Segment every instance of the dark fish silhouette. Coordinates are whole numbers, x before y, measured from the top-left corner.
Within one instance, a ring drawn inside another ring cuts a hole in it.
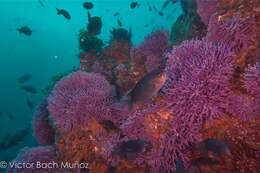
[[[213,138],[208,138],[198,144],[196,147],[198,149],[204,153],[202,154],[208,155],[208,152],[213,152],[214,154],[214,159],[218,156],[227,155],[231,155],[231,153],[228,147],[223,141]]]
[[[9,119],[12,120],[14,119],[14,115],[12,113],[8,112],[7,114]]]
[[[114,13],[114,16],[119,16],[120,14],[121,13],[118,12]]]
[[[83,7],[88,10],[93,8],[94,7],[93,3],[89,2],[85,2],[84,4],[83,2]]]
[[[176,173],[185,173],[183,162],[180,160],[179,159],[176,163]]]
[[[163,4],[161,9],[163,9],[167,7],[169,5],[170,1],[173,1],[171,0],[166,0],[164,4]]]
[[[144,103],[155,95],[156,95],[159,90],[161,89],[164,84],[166,80],[166,74],[164,70],[162,70],[156,69],[158,70],[153,70],[153,71],[147,74],[140,80],[138,82],[136,85],[127,96],[127,100],[129,108],[129,110],[133,110],[132,109],[133,104],[142,104]]]
[[[44,3],[40,0],[38,0],[39,3],[44,9],[45,7]]]
[[[122,22],[118,19],[118,21],[117,22],[120,27],[122,26]]]
[[[120,155],[120,157],[125,158],[132,158],[134,157],[139,153],[143,152],[144,148],[145,141],[143,140],[129,140],[126,142],[124,142],[120,144],[116,150],[116,153]]]
[[[117,173],[116,168],[117,167],[111,167],[105,172],[108,173]]]
[[[26,74],[22,75],[22,76],[18,78],[18,82],[20,83],[24,83],[30,80],[32,76],[31,74]]]
[[[130,8],[133,9],[137,7],[138,6],[139,6],[138,2],[133,2],[130,4]]]
[[[17,28],[17,31],[21,34],[23,34],[29,36],[32,34],[32,30],[27,26],[22,26],[24,27]]]
[[[158,10],[158,14],[161,16],[165,15],[164,14],[163,12],[159,11]]]
[[[30,99],[28,98],[26,98],[26,102],[28,107],[32,110],[34,110],[34,106]]]
[[[64,9],[60,9],[56,8],[58,16],[59,15],[61,14],[62,15],[67,19],[70,20],[71,18],[70,14],[65,10]]]
[[[101,18],[97,16],[91,17],[90,12],[88,12],[88,20],[89,22],[87,26],[88,33],[95,35],[99,34],[101,31],[102,26],[102,22]]]
[[[20,86],[20,88],[27,92],[31,93],[32,94],[36,94],[37,92],[37,90],[36,89],[32,87],[27,85],[22,85],[24,86]]]
[[[150,13],[152,10],[152,8],[149,2],[147,2],[148,10]]]

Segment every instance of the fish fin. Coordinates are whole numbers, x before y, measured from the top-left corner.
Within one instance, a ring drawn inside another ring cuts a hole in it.
[[[60,10],[57,8],[56,8],[58,16],[60,14]]]
[[[91,16],[89,10],[88,12],[88,19],[89,23],[91,20]]]

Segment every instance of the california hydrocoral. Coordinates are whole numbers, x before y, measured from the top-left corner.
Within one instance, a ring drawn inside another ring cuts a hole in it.
[[[54,146],[40,146],[42,147],[30,148],[26,147],[22,149],[18,155],[18,156],[11,162],[19,164],[19,168],[11,167],[9,166],[6,172],[7,173],[42,173],[47,171],[48,173],[52,173],[57,172],[62,173],[66,171],[61,168],[61,167],[57,157],[56,150]],[[57,168],[54,164],[53,168],[49,169],[48,168],[48,163],[56,163],[58,164]],[[23,162],[24,163],[26,164],[23,164],[28,166],[22,166]],[[36,167],[40,165],[43,167]]]
[[[218,0],[196,0],[197,4],[197,12],[200,16],[202,20],[204,23],[204,24],[208,25],[211,15],[215,14],[218,8]]]
[[[243,83],[243,87],[247,89],[248,93],[249,93],[253,96],[251,97],[259,98],[260,100],[260,63],[258,62],[257,64],[249,66],[246,70],[246,71],[243,77],[244,78]]]
[[[80,126],[84,126],[88,125],[89,119],[92,118],[96,119],[98,121],[106,119],[110,119],[111,115],[110,107],[113,103],[114,92],[114,88],[110,85],[102,75],[93,73],[88,73],[81,71],[79,71],[65,77],[57,83],[53,92],[48,99],[49,104],[48,108],[50,112],[51,119],[55,122],[54,126],[61,132],[70,131],[74,129],[78,129]]]
[[[34,113],[33,118],[33,124],[34,136],[40,145],[50,145],[54,144],[55,140],[55,131],[51,124],[50,120],[48,119],[49,113],[48,109],[47,108],[48,104],[46,99],[46,97],[38,107],[36,112]]]
[[[220,17],[218,17],[215,15],[213,15],[210,20],[208,32],[206,36],[206,38],[210,41],[212,41],[218,43],[220,42],[230,47],[233,51],[237,52],[248,47],[251,41],[256,38],[255,29],[255,21],[254,17],[242,19],[244,18],[234,18],[225,20]]]
[[[185,122],[189,117],[188,121],[195,120],[197,124],[201,124],[203,119],[210,121],[224,116],[224,110],[227,97],[232,94],[229,88],[230,82],[234,67],[235,54],[226,46],[222,44],[216,44],[203,39],[204,40],[187,41],[177,47],[173,47],[172,53],[168,53],[168,60],[166,68],[168,77],[168,79],[163,90],[165,94],[164,98],[168,104],[168,108],[171,114],[176,115],[177,119]]]
[[[233,95],[229,97],[227,101],[228,101],[228,105],[226,110],[234,116],[237,116],[244,121],[253,120],[259,117],[260,117],[260,99],[250,97],[246,95]]]
[[[145,37],[143,42],[136,46],[131,49],[132,52],[138,52],[142,54],[146,57],[145,65],[146,67],[147,72],[149,72],[155,69],[162,68],[164,67],[165,61],[164,57],[163,56],[162,57],[163,53],[168,46],[168,38],[169,34],[168,31],[155,30],[152,34],[151,34],[146,37]],[[135,55],[135,53],[131,53],[131,55]],[[130,57],[133,59],[135,59],[135,57]],[[139,50],[134,50],[137,49]]]

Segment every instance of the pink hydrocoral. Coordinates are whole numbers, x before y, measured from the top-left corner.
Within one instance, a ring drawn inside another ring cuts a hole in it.
[[[200,16],[204,24],[208,25],[210,18],[213,14],[215,14],[218,8],[218,0],[196,0],[197,4],[197,12]]]
[[[256,36],[255,20],[253,17],[249,18],[238,18],[226,19],[218,18],[214,15],[213,15],[210,20],[208,32],[206,36],[206,38],[210,41],[212,41],[218,43],[220,42],[230,47],[233,51],[237,52],[249,46],[251,40],[253,40]]]
[[[253,98],[249,98],[245,95],[233,95],[228,98],[228,104],[227,111],[231,113],[233,114],[231,115],[237,116],[244,121],[253,120],[259,117],[260,117],[260,99]]]
[[[34,136],[40,145],[49,145],[54,144],[55,140],[55,131],[50,122],[48,118],[49,114],[49,112],[47,108],[48,104],[46,99],[45,98],[39,106],[38,106],[37,110],[34,114],[33,123]]]
[[[98,121],[110,119],[111,115],[111,106],[113,103],[114,89],[106,80],[103,75],[92,73],[88,73],[81,71],[79,71],[65,77],[60,81],[56,85],[53,92],[48,99],[49,104],[48,108],[50,112],[51,117],[55,122],[55,126],[58,130],[63,131],[69,131],[75,129],[77,129],[81,126],[86,126],[92,117]]]
[[[253,97],[260,98],[260,64],[258,61],[258,63],[246,69],[246,71],[244,75],[243,85],[247,90]]]
[[[163,61],[165,60],[163,54],[163,53],[168,46],[168,38],[169,34],[168,31],[155,30],[152,34],[151,34],[145,37],[143,42],[131,49],[131,55],[134,56],[138,56],[134,54],[139,53],[143,54],[146,58],[146,63],[145,61],[146,69],[149,72],[155,69],[159,68],[163,68],[165,62]],[[135,57],[130,57],[133,59],[135,59]]]
[[[196,120],[197,124],[200,125],[203,119],[210,121],[225,116],[224,111],[226,99],[232,93],[229,87],[232,74],[234,70],[234,65],[235,55],[229,48],[222,44],[215,44],[204,39],[203,40],[191,41],[185,41],[182,45],[173,48],[172,52],[168,54],[168,60],[166,67],[168,78],[164,87],[163,90],[165,94],[165,99],[172,114],[176,116],[178,120],[185,121]]]
[[[56,150],[55,147],[51,146],[41,146],[43,147],[30,148],[26,147],[22,149],[16,158],[11,162],[14,163],[18,163],[20,168],[10,167],[10,164],[6,172],[7,173],[44,173],[42,172],[50,173],[54,173],[58,172],[61,173],[66,171],[62,170],[60,166],[48,169],[49,168],[37,168],[37,163],[39,163],[43,166],[43,163],[57,163],[59,166],[58,158],[56,154]],[[26,167],[28,168],[22,166],[23,163],[32,165],[30,166],[32,167]]]

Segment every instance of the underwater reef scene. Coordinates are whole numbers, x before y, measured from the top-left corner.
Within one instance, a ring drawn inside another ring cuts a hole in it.
[[[180,3],[183,12],[173,24],[171,30],[156,29],[145,37],[143,41],[134,45],[131,39],[134,33],[130,28],[125,28],[119,20],[118,25],[110,30],[110,39],[107,43],[99,37],[103,24],[100,17],[92,15],[90,10],[96,6],[90,2],[86,2],[83,6],[88,11],[88,22],[85,29],[79,29],[78,35],[79,53],[79,67],[53,77],[52,82],[42,91],[43,97],[42,101],[37,107],[33,117],[33,135],[40,146],[23,148],[11,162],[16,163],[53,163],[37,168],[35,166],[19,168],[9,165],[5,173],[260,173],[260,2],[255,0],[166,0],[161,9],[165,8],[170,4]],[[70,20],[70,16],[65,10],[57,9],[59,15],[63,15],[65,19]],[[128,6],[133,10],[140,7],[138,1],[134,1]],[[20,28],[18,32],[23,32],[28,35],[32,34],[28,28]],[[23,83],[30,79],[30,75],[25,75],[18,80]],[[23,84],[22,89],[32,93],[37,92]],[[148,10],[155,10],[160,15],[164,15],[162,11],[152,7]],[[6,147],[13,144],[1,142],[0,147]]]

